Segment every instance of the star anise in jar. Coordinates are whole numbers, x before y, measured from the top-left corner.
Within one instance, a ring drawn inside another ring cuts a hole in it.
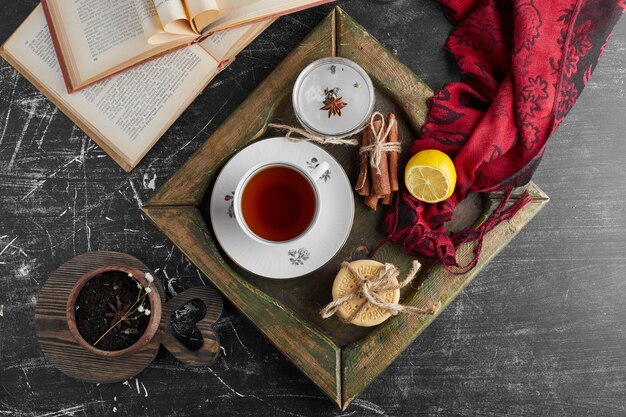
[[[112,310],[104,315],[112,318],[111,326],[115,325],[115,328],[119,328],[123,322],[125,324],[128,326],[132,325],[127,316],[128,312],[129,312],[130,304],[122,304],[119,298],[116,298],[116,306],[108,302],[109,309]]]
[[[338,89],[336,88],[334,89],[325,89],[324,93],[325,93],[326,98],[323,102],[324,106],[319,110],[328,111],[328,118],[336,115],[341,118],[341,110],[348,105],[342,98],[338,96]]]

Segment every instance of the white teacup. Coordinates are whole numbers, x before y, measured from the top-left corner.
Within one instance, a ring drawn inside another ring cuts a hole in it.
[[[240,228],[252,239],[266,245],[280,245],[291,242],[304,237],[313,229],[318,220],[322,203],[318,186],[318,182],[330,168],[329,162],[321,162],[309,173],[305,168],[289,162],[277,161],[257,165],[250,169],[239,181],[235,190],[233,206],[236,220]],[[308,186],[310,190],[302,189]]]

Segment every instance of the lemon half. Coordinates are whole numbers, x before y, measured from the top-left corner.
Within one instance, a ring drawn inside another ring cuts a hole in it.
[[[410,193],[418,200],[428,203],[437,203],[448,199],[453,193],[455,188],[457,176],[454,164],[448,155],[438,150],[432,149],[421,151],[414,155],[408,162],[405,171],[405,185]]]

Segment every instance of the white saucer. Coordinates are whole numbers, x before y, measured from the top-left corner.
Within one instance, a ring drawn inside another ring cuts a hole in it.
[[[235,263],[252,273],[268,278],[285,279],[298,277],[309,273],[323,266],[341,249],[348,237],[352,226],[354,214],[354,201],[351,184],[345,172],[338,162],[327,152],[318,146],[307,142],[294,142],[282,137],[262,140],[254,143],[239,152],[224,166],[217,179],[212,193],[210,205],[210,216],[214,232],[221,247]],[[327,161],[331,169],[318,181],[320,196],[320,211],[318,220],[310,231],[297,239],[282,244],[266,245],[251,238],[240,228],[234,216],[233,203],[233,193],[240,179],[254,166],[265,162],[291,162],[307,171],[312,171],[319,162]]]

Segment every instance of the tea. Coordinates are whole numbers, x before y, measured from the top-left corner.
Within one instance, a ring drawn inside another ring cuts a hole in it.
[[[293,239],[304,233],[313,220],[316,212],[316,197],[313,187],[307,178],[300,172],[287,166],[277,165],[262,169],[254,174],[248,181],[242,193],[241,202],[241,211],[245,222],[250,230],[259,237],[265,240],[279,242]]]

